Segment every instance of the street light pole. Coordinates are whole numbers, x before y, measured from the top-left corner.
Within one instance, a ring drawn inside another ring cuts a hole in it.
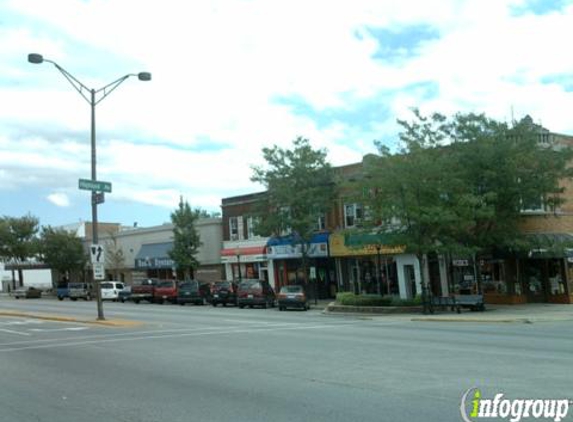
[[[35,64],[40,64],[44,62],[52,63],[58,70],[90,105],[91,113],[91,181],[95,183],[97,181],[96,166],[96,138],[95,109],[96,105],[106,97],[122,83],[131,76],[137,76],[140,81],[151,81],[151,74],[147,72],[141,72],[137,74],[128,74],[112,82],[97,90],[88,88],[71,74],[55,62],[44,58],[41,54],[31,53],[28,56],[28,62]],[[91,190],[91,197],[92,221],[92,244],[98,244],[98,221],[97,206],[99,200],[97,190]],[[96,283],[95,274],[92,270],[93,283],[96,288],[96,292],[98,320],[105,320],[101,295],[100,283]],[[98,100],[97,94],[101,94]]]
[[[240,259],[240,248],[236,248],[235,251],[237,259],[238,272],[238,276],[239,284],[242,280],[241,270]]]

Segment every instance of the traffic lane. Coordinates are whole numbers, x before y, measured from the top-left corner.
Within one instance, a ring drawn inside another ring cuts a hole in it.
[[[12,317],[0,317],[0,346],[4,344],[13,342],[15,337],[21,337],[32,338],[48,336],[52,333],[58,332],[63,333],[75,332],[89,330],[88,326],[72,323],[73,324],[61,322],[40,320],[40,319]]]
[[[64,376],[66,380],[50,396],[61,417],[53,420],[75,420],[82,411],[90,420],[188,420],[191,414],[194,420],[331,420],[459,420],[459,401],[464,391],[474,386],[499,389],[526,397],[536,397],[542,387],[545,397],[565,391],[569,381],[564,375],[562,364],[571,365],[572,361],[554,360],[536,347],[529,351],[527,339],[543,331],[555,339],[559,339],[559,326],[547,325],[531,330],[532,326],[514,325],[507,339],[499,336],[496,347],[476,341],[499,328],[467,324],[451,329],[432,324],[385,325],[378,322],[364,321],[360,323],[318,325],[311,323],[278,327],[250,325],[219,330],[219,326],[184,332],[142,333],[137,337],[94,339],[82,344],[71,343],[57,349],[19,351],[14,361],[55,359],[41,367],[42,377]],[[546,386],[535,374],[552,379],[552,386]],[[522,339],[517,349],[512,343],[518,338]],[[54,369],[63,364],[63,372]],[[54,367],[53,375],[46,367]],[[94,409],[94,399],[99,407]]]

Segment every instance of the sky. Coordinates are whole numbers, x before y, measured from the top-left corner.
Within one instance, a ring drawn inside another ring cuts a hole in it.
[[[0,216],[20,217],[31,213],[46,227],[91,220],[90,192],[78,188],[78,179],[91,179],[90,105],[52,63],[32,64],[27,61],[27,53],[37,53],[57,64],[90,89],[99,89],[128,74],[150,71],[153,80],[146,82],[130,76],[95,106],[98,181],[112,182],[112,191],[98,208],[99,221],[147,227],[167,223],[181,196],[193,207],[220,213],[221,199],[264,190],[250,180],[253,166],[263,165],[262,148],[275,145],[288,149],[298,135],[309,139],[314,148],[326,148],[329,162],[335,166],[359,162],[365,154],[376,152],[374,139],[395,148],[400,130],[397,119],[411,119],[413,107],[427,113],[477,112],[508,122],[528,115],[551,131],[573,135],[573,0],[193,0],[0,0]]]

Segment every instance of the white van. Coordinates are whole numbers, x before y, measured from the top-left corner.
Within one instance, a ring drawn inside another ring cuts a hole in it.
[[[118,299],[119,292],[123,290],[125,287],[124,283],[116,281],[103,281],[100,283],[101,289],[101,294],[102,300],[110,300],[117,301]]]

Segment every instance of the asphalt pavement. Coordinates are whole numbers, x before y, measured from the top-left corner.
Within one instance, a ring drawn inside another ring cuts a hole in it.
[[[479,388],[485,399],[502,393],[511,398],[572,398],[569,368],[573,365],[573,325],[566,321],[568,311],[559,304],[552,312],[540,306],[548,318],[532,324],[488,322],[489,315],[515,316],[515,322],[522,322],[520,312],[499,307],[482,313],[436,314],[427,318],[481,317],[481,322],[421,320],[419,315],[386,315],[378,316],[325,314],[319,305],[308,311],[280,312],[276,309],[245,309],[199,306],[104,303],[106,321],[120,321],[114,325],[95,324],[96,302],[16,299],[0,297],[0,368],[0,422],[107,422],[212,421],[287,422],[298,421],[328,422],[367,421],[461,421],[460,406],[468,389]],[[28,316],[62,317],[58,319],[32,318]]]

